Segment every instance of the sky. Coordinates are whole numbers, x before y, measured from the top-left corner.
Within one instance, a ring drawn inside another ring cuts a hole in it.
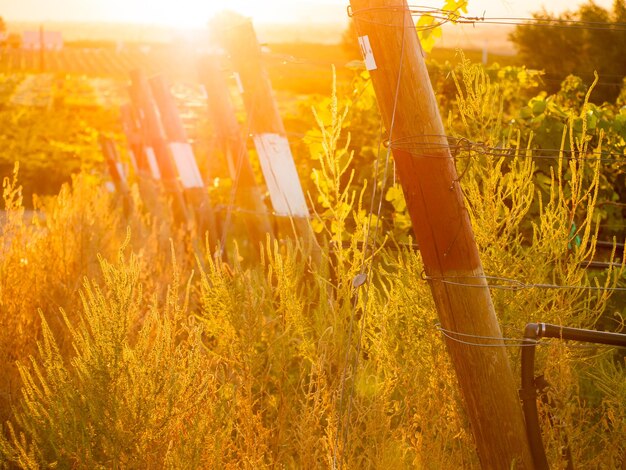
[[[232,10],[253,18],[258,23],[282,23],[300,21],[312,23],[335,22],[340,23],[346,20],[346,7],[348,0],[147,0],[0,0],[0,15],[8,21],[64,22],[115,22],[165,25],[182,28],[187,27],[198,28],[204,26],[215,13],[224,9]],[[574,0],[469,0],[469,14],[490,16],[525,17],[532,12],[540,9],[542,5],[549,4],[549,11],[558,12],[568,8],[574,8],[584,1]],[[424,6],[441,6],[444,0],[421,0],[410,4],[418,4]],[[601,6],[610,7],[612,0],[595,0]]]

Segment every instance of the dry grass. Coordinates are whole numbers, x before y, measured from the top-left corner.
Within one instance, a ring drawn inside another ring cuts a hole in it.
[[[359,248],[369,221],[361,208],[365,192],[359,181],[349,186],[348,148],[341,136],[343,113],[335,96],[318,121],[323,142],[314,183],[323,202],[316,226],[324,241],[322,260],[318,265],[291,242],[267,242],[260,261],[244,253],[231,256],[228,264],[201,251],[198,259],[185,234],[147,215],[136,197],[133,213],[125,220],[115,200],[87,176],[78,177],[57,196],[41,204],[33,223],[25,223],[17,182],[6,180],[4,196],[7,216],[1,237],[0,278],[0,364],[5,371],[0,408],[7,422],[0,443],[1,466],[80,468],[325,468],[340,460],[346,468],[476,468],[478,463],[471,434],[442,339],[427,284],[418,279],[422,268],[419,252],[391,250],[394,240],[386,240],[374,259]],[[535,283],[592,284],[589,274],[579,266],[594,248],[594,207],[598,168],[588,163],[584,171],[563,161],[554,169],[549,200],[541,201],[541,212],[528,233],[529,201],[539,197],[532,181],[533,162],[521,156],[505,165],[501,160],[476,161],[462,181],[486,271]],[[624,460],[624,365],[615,355],[553,345],[538,358],[560,404],[549,410],[563,426],[545,426],[550,460],[557,467],[565,433],[580,467],[615,468]],[[494,291],[494,299],[505,333],[518,337],[524,323],[535,319],[591,328],[605,311],[607,296],[596,292],[534,291]],[[461,87],[475,86],[462,105],[466,116],[495,91],[478,71],[469,69]],[[578,225],[582,245],[568,249],[572,212],[584,207],[588,216]],[[469,138],[489,141],[491,126],[480,125],[488,110],[473,115]],[[351,283],[364,264],[374,263],[370,283],[356,290]],[[622,281],[621,269],[606,274],[607,287]],[[517,364],[517,350],[511,350],[512,361]]]

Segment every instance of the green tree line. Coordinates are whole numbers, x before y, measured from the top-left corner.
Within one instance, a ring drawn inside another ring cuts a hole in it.
[[[529,68],[544,69],[547,87],[554,91],[558,89],[560,83],[567,75],[572,74],[582,77],[589,85],[593,80],[595,70],[600,76],[600,82],[594,95],[594,101],[614,101],[619,94],[623,78],[626,74],[626,61],[623,54],[626,49],[626,3],[622,0],[615,0],[610,11],[591,1],[582,5],[575,11],[566,11],[558,15],[551,14],[544,9],[532,15],[535,20],[542,19],[541,24],[530,22],[517,26],[510,36],[516,47],[523,63]]]

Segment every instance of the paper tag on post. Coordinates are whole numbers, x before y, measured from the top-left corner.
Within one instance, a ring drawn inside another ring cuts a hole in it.
[[[363,55],[366,68],[369,71],[377,69],[377,66],[369,39],[368,35],[364,35],[357,38]]]
[[[174,159],[178,172],[183,187],[188,189],[195,188],[200,188],[204,187],[204,183],[198,167],[192,147],[189,143],[175,142],[170,143],[170,150]]]
[[[146,147],[145,152],[148,163],[152,176],[156,180],[161,180],[161,175],[160,170],[158,166],[155,153],[153,147]]]
[[[272,204],[275,213],[282,216],[309,217],[309,212],[287,139],[283,136],[271,133],[254,135],[254,142],[259,158],[263,174],[269,191]]]

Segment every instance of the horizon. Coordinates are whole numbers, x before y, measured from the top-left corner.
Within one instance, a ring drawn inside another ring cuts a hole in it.
[[[23,0],[18,4],[5,5],[11,0],[0,0],[0,10],[8,28],[20,33],[42,25],[47,29],[60,29],[66,41],[96,41],[100,40],[130,42],[162,43],[195,40],[207,33],[210,17],[202,21],[203,13],[197,14],[197,24],[180,24],[185,15],[179,15],[175,21],[151,21],[151,17],[133,17],[132,12],[137,13],[145,0],[135,0],[129,4],[134,7],[115,18],[110,15],[98,16],[105,10],[115,13],[113,6],[123,0],[113,0],[105,6],[101,0],[58,0],[55,4],[70,4],[80,2],[83,7],[69,14],[67,8],[57,8],[51,18],[43,19],[46,15],[50,16],[49,4],[44,4],[42,8],[29,10],[32,18],[13,18],[10,13],[24,12],[27,6],[42,3],[41,0]],[[275,5],[282,5],[281,14],[277,15],[274,8],[268,8],[263,12],[248,0],[239,0],[228,3],[232,11],[252,19],[263,42],[305,42],[325,44],[338,43],[349,22],[345,8],[346,0],[323,0],[318,3],[307,0],[289,2],[285,0],[268,0]],[[513,47],[508,38],[510,26],[448,24],[444,26],[445,35],[437,41],[437,47],[483,49],[488,43],[491,53],[513,54]],[[505,17],[530,16],[519,12],[522,8],[529,11],[540,9],[541,0],[531,0],[527,2],[492,0],[469,2],[468,16]],[[192,6],[206,13],[213,11],[211,17],[218,13],[221,5],[214,1],[210,7],[194,4],[192,0],[179,0],[183,6]],[[549,12],[563,10],[565,5],[571,10],[583,1],[571,2],[559,0],[551,3]],[[86,14],[84,5],[97,5],[101,8]],[[597,4],[610,9],[611,0],[602,0]],[[424,3],[441,6],[442,0],[432,0]]]
[[[182,40],[186,42],[201,39],[208,34],[208,27],[188,28],[181,28],[170,25],[91,21],[93,22],[63,21],[40,22],[32,21],[6,21],[9,30],[16,33],[21,34],[26,31],[37,30],[40,26],[49,31],[61,31],[65,42],[82,41],[100,41],[165,44]],[[311,23],[305,24],[295,22],[291,23],[255,23],[261,42],[298,42],[328,44],[338,43],[341,39],[341,35],[347,26],[342,23]]]
[[[323,0],[316,2],[309,0],[270,0],[262,5],[252,0],[213,1],[209,3],[201,3],[194,0],[180,0],[174,5],[164,0],[110,0],[105,3],[103,0],[58,0],[53,3],[40,0],[0,0],[0,13],[7,23],[87,23],[137,25],[195,30],[204,29],[212,17],[224,10],[229,10],[250,18],[257,24],[324,24],[328,23],[345,24],[349,21],[346,11],[348,0]],[[574,10],[585,1],[558,0],[550,2],[539,0],[518,1],[514,0],[485,0],[476,2],[470,1],[468,7],[468,15],[494,17],[528,17],[533,12],[539,11],[548,3],[547,12],[559,13],[565,10]],[[421,3],[425,6],[439,7],[444,0],[427,0]],[[597,4],[609,9],[612,4],[611,0],[599,0]]]

